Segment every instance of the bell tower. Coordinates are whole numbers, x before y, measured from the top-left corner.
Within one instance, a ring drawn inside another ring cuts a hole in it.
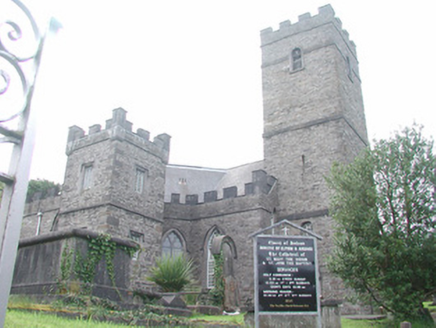
[[[334,162],[350,162],[368,143],[356,49],[330,5],[319,8],[318,15],[303,14],[299,16],[298,22],[292,24],[288,21],[281,23],[279,29],[274,32],[271,28],[261,31],[263,95],[264,117],[264,158],[266,171],[277,179],[278,205],[275,218],[276,222],[287,219],[322,236],[323,240],[318,243],[318,257],[320,265],[321,288],[324,299],[343,299],[346,293],[341,280],[329,273],[325,260],[333,247],[332,232],[333,221],[329,214],[329,192],[325,180]]]
[[[280,208],[278,210],[278,218],[311,217],[327,213],[328,201],[328,194],[324,178],[334,161],[347,162],[353,159],[368,143],[361,88],[355,44],[349,40],[347,31],[343,30],[341,22],[335,15],[331,5],[320,7],[318,15],[312,17],[309,13],[299,16],[299,21],[293,24],[288,21],[281,23],[279,30],[266,29],[261,32],[264,120],[264,147],[265,167],[268,173],[278,178]]]

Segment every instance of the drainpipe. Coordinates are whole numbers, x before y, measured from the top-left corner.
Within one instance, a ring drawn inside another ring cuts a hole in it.
[[[42,212],[38,212],[37,215],[38,222],[37,220],[36,236],[37,235],[41,234],[40,233],[41,226],[43,214]]]

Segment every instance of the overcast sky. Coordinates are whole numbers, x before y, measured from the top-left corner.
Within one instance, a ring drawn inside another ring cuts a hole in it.
[[[357,46],[369,138],[387,138],[393,131],[416,122],[424,125],[426,135],[433,135],[436,128],[436,103],[434,78],[436,74],[436,49],[434,42],[436,1],[371,0],[361,1],[339,0],[324,1],[294,0],[285,1],[271,0],[169,0],[165,1],[127,0],[78,0],[74,1],[53,1],[45,7],[64,27],[56,36],[48,38],[34,96],[33,108],[38,114],[37,142],[32,165],[31,178],[43,178],[62,183],[66,160],[65,149],[68,127],[76,124],[86,130],[95,123],[103,126],[115,107],[124,107],[134,129],[141,128],[151,131],[152,137],[163,132],[172,136],[170,163],[220,168],[227,168],[262,159],[262,111],[260,30],[269,27],[277,29],[280,22],[289,19],[293,23],[298,20],[298,15],[308,12],[315,16],[320,6],[330,3]]]

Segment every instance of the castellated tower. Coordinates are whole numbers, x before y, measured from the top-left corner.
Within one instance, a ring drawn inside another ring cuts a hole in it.
[[[132,133],[132,124],[126,120],[126,111],[121,108],[113,110],[113,117],[106,121],[106,128],[102,130],[100,125],[91,126],[87,136],[81,128],[74,126],[70,128],[66,152],[68,157],[58,219],[54,230],[83,227],[100,232],[109,233],[113,236],[121,238],[130,238],[139,242],[147,254],[141,254],[142,259],[149,261],[160,253],[160,241],[162,230],[164,199],[165,167],[168,162],[170,137],[165,134],[158,135],[153,142],[149,141],[149,132],[141,129],[136,133]]]
[[[264,160],[224,169],[168,164],[170,137],[166,134],[159,135],[150,141],[148,132],[142,129],[132,132],[132,123],[126,120],[126,111],[120,108],[114,110],[104,129],[99,125],[92,126],[87,134],[77,126],[70,127],[66,151],[68,158],[62,193],[45,199],[33,198],[26,206],[13,289],[17,293],[35,293],[36,285],[40,294],[48,286],[55,286],[64,250],[71,245],[81,250],[86,235],[111,234],[121,246],[137,242],[143,250],[132,259],[125,254],[122,264],[116,265],[121,282],[116,285],[126,292],[138,290],[142,292],[148,288],[144,283],[147,270],[159,255],[171,256],[183,254],[195,261],[194,277],[204,297],[215,287],[215,254],[223,254],[223,274],[226,285],[226,308],[231,312],[237,309],[252,310],[255,285],[253,274],[254,258],[250,235],[284,219],[312,230],[324,238],[318,245],[323,300],[345,299],[342,282],[327,271],[325,259],[332,249],[332,219],[329,215],[329,192],[324,179],[335,161],[348,163],[368,144],[359,74],[355,47],[329,5],[319,8],[319,15],[302,14],[297,23],[283,22],[278,30],[266,29],[261,32],[264,113]],[[95,282],[110,292],[113,288],[113,283],[103,275]],[[347,304],[342,313],[352,313],[356,311]]]
[[[325,269],[324,254],[328,253],[332,243],[331,236],[331,219],[328,215],[329,194],[324,178],[329,172],[333,162],[349,162],[368,144],[357,58],[355,44],[349,40],[347,32],[342,29],[341,21],[337,19],[331,5],[320,7],[318,15],[312,17],[308,14],[301,15],[297,23],[292,24],[288,21],[281,23],[279,30],[265,29],[261,33],[263,88],[264,114],[264,146],[265,170],[278,179],[278,187],[279,206],[276,213],[276,221],[287,219],[311,229],[325,238],[318,246],[324,298],[336,297],[337,286]]]

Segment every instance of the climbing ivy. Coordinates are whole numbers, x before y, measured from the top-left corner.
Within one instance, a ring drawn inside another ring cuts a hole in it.
[[[210,295],[212,300],[213,305],[219,306],[223,306],[224,302],[224,289],[225,287],[223,271],[223,266],[224,262],[223,258],[223,253],[221,250],[220,254],[214,254],[215,265],[214,266],[214,288],[210,291]]]
[[[61,263],[60,281],[63,282],[67,281],[72,276],[73,276],[83,283],[83,292],[86,294],[90,294],[92,289],[92,284],[94,280],[98,263],[104,258],[105,259],[107,272],[113,286],[118,293],[119,294],[115,281],[115,272],[113,260],[115,256],[115,252],[117,248],[127,253],[131,258],[136,251],[138,251],[138,247],[130,247],[122,246],[111,240],[111,235],[107,234],[101,234],[96,238],[88,237],[88,250],[86,255],[84,258],[79,251],[76,251],[74,265],[72,265],[72,257],[73,251],[66,246],[62,254]]]
[[[122,245],[118,245],[117,248],[123,251],[127,254],[128,254],[130,258],[133,258],[136,253],[140,250],[140,247],[130,247]]]
[[[68,247],[68,242],[66,242],[66,244],[63,250],[61,258],[60,269],[60,275],[57,281],[58,287],[60,293],[65,293],[68,289],[67,281],[70,279],[72,272],[73,254],[73,250]]]

